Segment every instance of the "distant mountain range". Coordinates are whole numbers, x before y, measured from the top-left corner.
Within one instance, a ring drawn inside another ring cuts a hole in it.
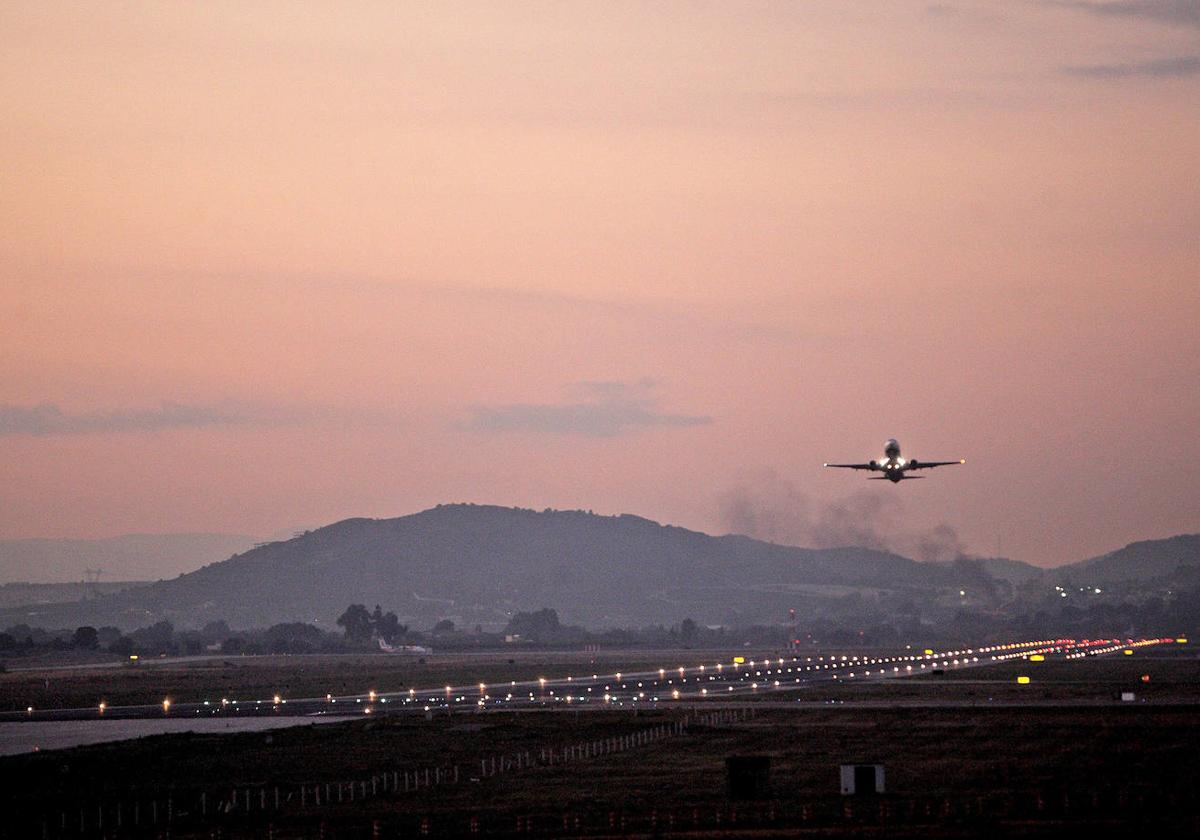
[[[71,603],[90,598],[122,591],[133,587],[148,585],[143,581],[105,581],[101,582],[51,583],[12,583],[0,584],[0,608],[17,607],[25,607],[36,608],[37,605],[55,603]]]
[[[255,538],[243,535],[200,533],[134,534],[104,539],[36,539],[0,540],[0,583],[75,583],[89,579],[88,569],[101,569],[100,580],[117,581],[152,580],[182,574],[248,549],[255,543]]]
[[[1200,533],[1162,539],[1136,542],[1104,555],[1046,571],[1047,578],[1066,577],[1095,585],[1131,583],[1135,585],[1154,580],[1166,582],[1177,580],[1182,583],[1197,582],[1196,573],[1200,571]]]
[[[678,622],[687,616],[703,624],[770,624],[786,622],[790,608],[808,620],[853,618],[855,622],[936,620],[963,608],[995,613],[1023,596],[1053,591],[1050,580],[1137,580],[1153,569],[1155,582],[1198,564],[1200,535],[1139,543],[1115,553],[1049,572],[1006,559],[960,560],[950,564],[918,562],[895,554],[861,548],[807,549],[777,545],[739,536],[715,537],[629,515],[606,517],[580,511],[544,511],[455,504],[393,519],[349,519],[282,541],[262,545],[179,577],[76,603],[0,610],[0,627],[21,621],[44,628],[110,624],[133,629],[165,618],[181,628],[220,619],[235,627],[264,626],[283,621],[306,621],[329,628],[350,603],[379,604],[418,629],[448,617],[462,627],[502,628],[512,613],[553,606],[565,622],[596,628]]]

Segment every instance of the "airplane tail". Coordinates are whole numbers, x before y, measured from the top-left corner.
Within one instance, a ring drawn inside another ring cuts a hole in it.
[[[927,476],[918,476],[902,475],[900,480],[915,480],[924,478]],[[880,480],[893,481],[895,480],[884,476],[870,476],[867,480]]]

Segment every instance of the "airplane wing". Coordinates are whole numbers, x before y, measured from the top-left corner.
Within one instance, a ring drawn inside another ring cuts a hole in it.
[[[843,464],[825,463],[823,467],[844,468],[860,470],[877,470],[878,466],[873,463],[851,464]]]
[[[905,470],[912,470],[937,467],[947,465],[965,464],[965,459],[954,461],[919,461],[914,459],[907,462],[905,466]]]

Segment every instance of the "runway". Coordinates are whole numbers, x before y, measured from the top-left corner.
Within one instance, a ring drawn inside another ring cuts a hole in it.
[[[277,695],[255,698],[217,697],[200,701],[177,702],[168,697],[158,704],[41,709],[32,708],[0,714],[0,721],[8,723],[44,721],[135,719],[183,720],[232,719],[267,716],[297,719],[355,715],[537,709],[653,708],[683,703],[709,705],[734,699],[763,702],[773,695],[783,697],[819,685],[865,684],[933,673],[982,668],[1016,659],[1041,656],[1049,660],[1071,661],[1160,645],[1172,639],[1113,639],[1091,640],[1055,639],[1018,641],[974,647],[916,652],[907,649],[883,656],[877,653],[797,654],[785,656],[733,656],[724,661],[664,665],[660,668],[633,672],[588,673],[552,678],[522,676],[507,682],[416,688],[395,692],[367,690],[360,693],[293,698]],[[789,707],[805,702],[802,696],[785,701]]]

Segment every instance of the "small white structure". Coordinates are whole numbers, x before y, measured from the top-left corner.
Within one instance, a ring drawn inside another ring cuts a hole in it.
[[[885,792],[885,778],[883,764],[850,764],[840,766],[841,786],[841,794],[846,795],[880,794]]]
[[[1136,699],[1135,693],[1131,692],[1121,692],[1120,698],[1122,702],[1134,702]]]

